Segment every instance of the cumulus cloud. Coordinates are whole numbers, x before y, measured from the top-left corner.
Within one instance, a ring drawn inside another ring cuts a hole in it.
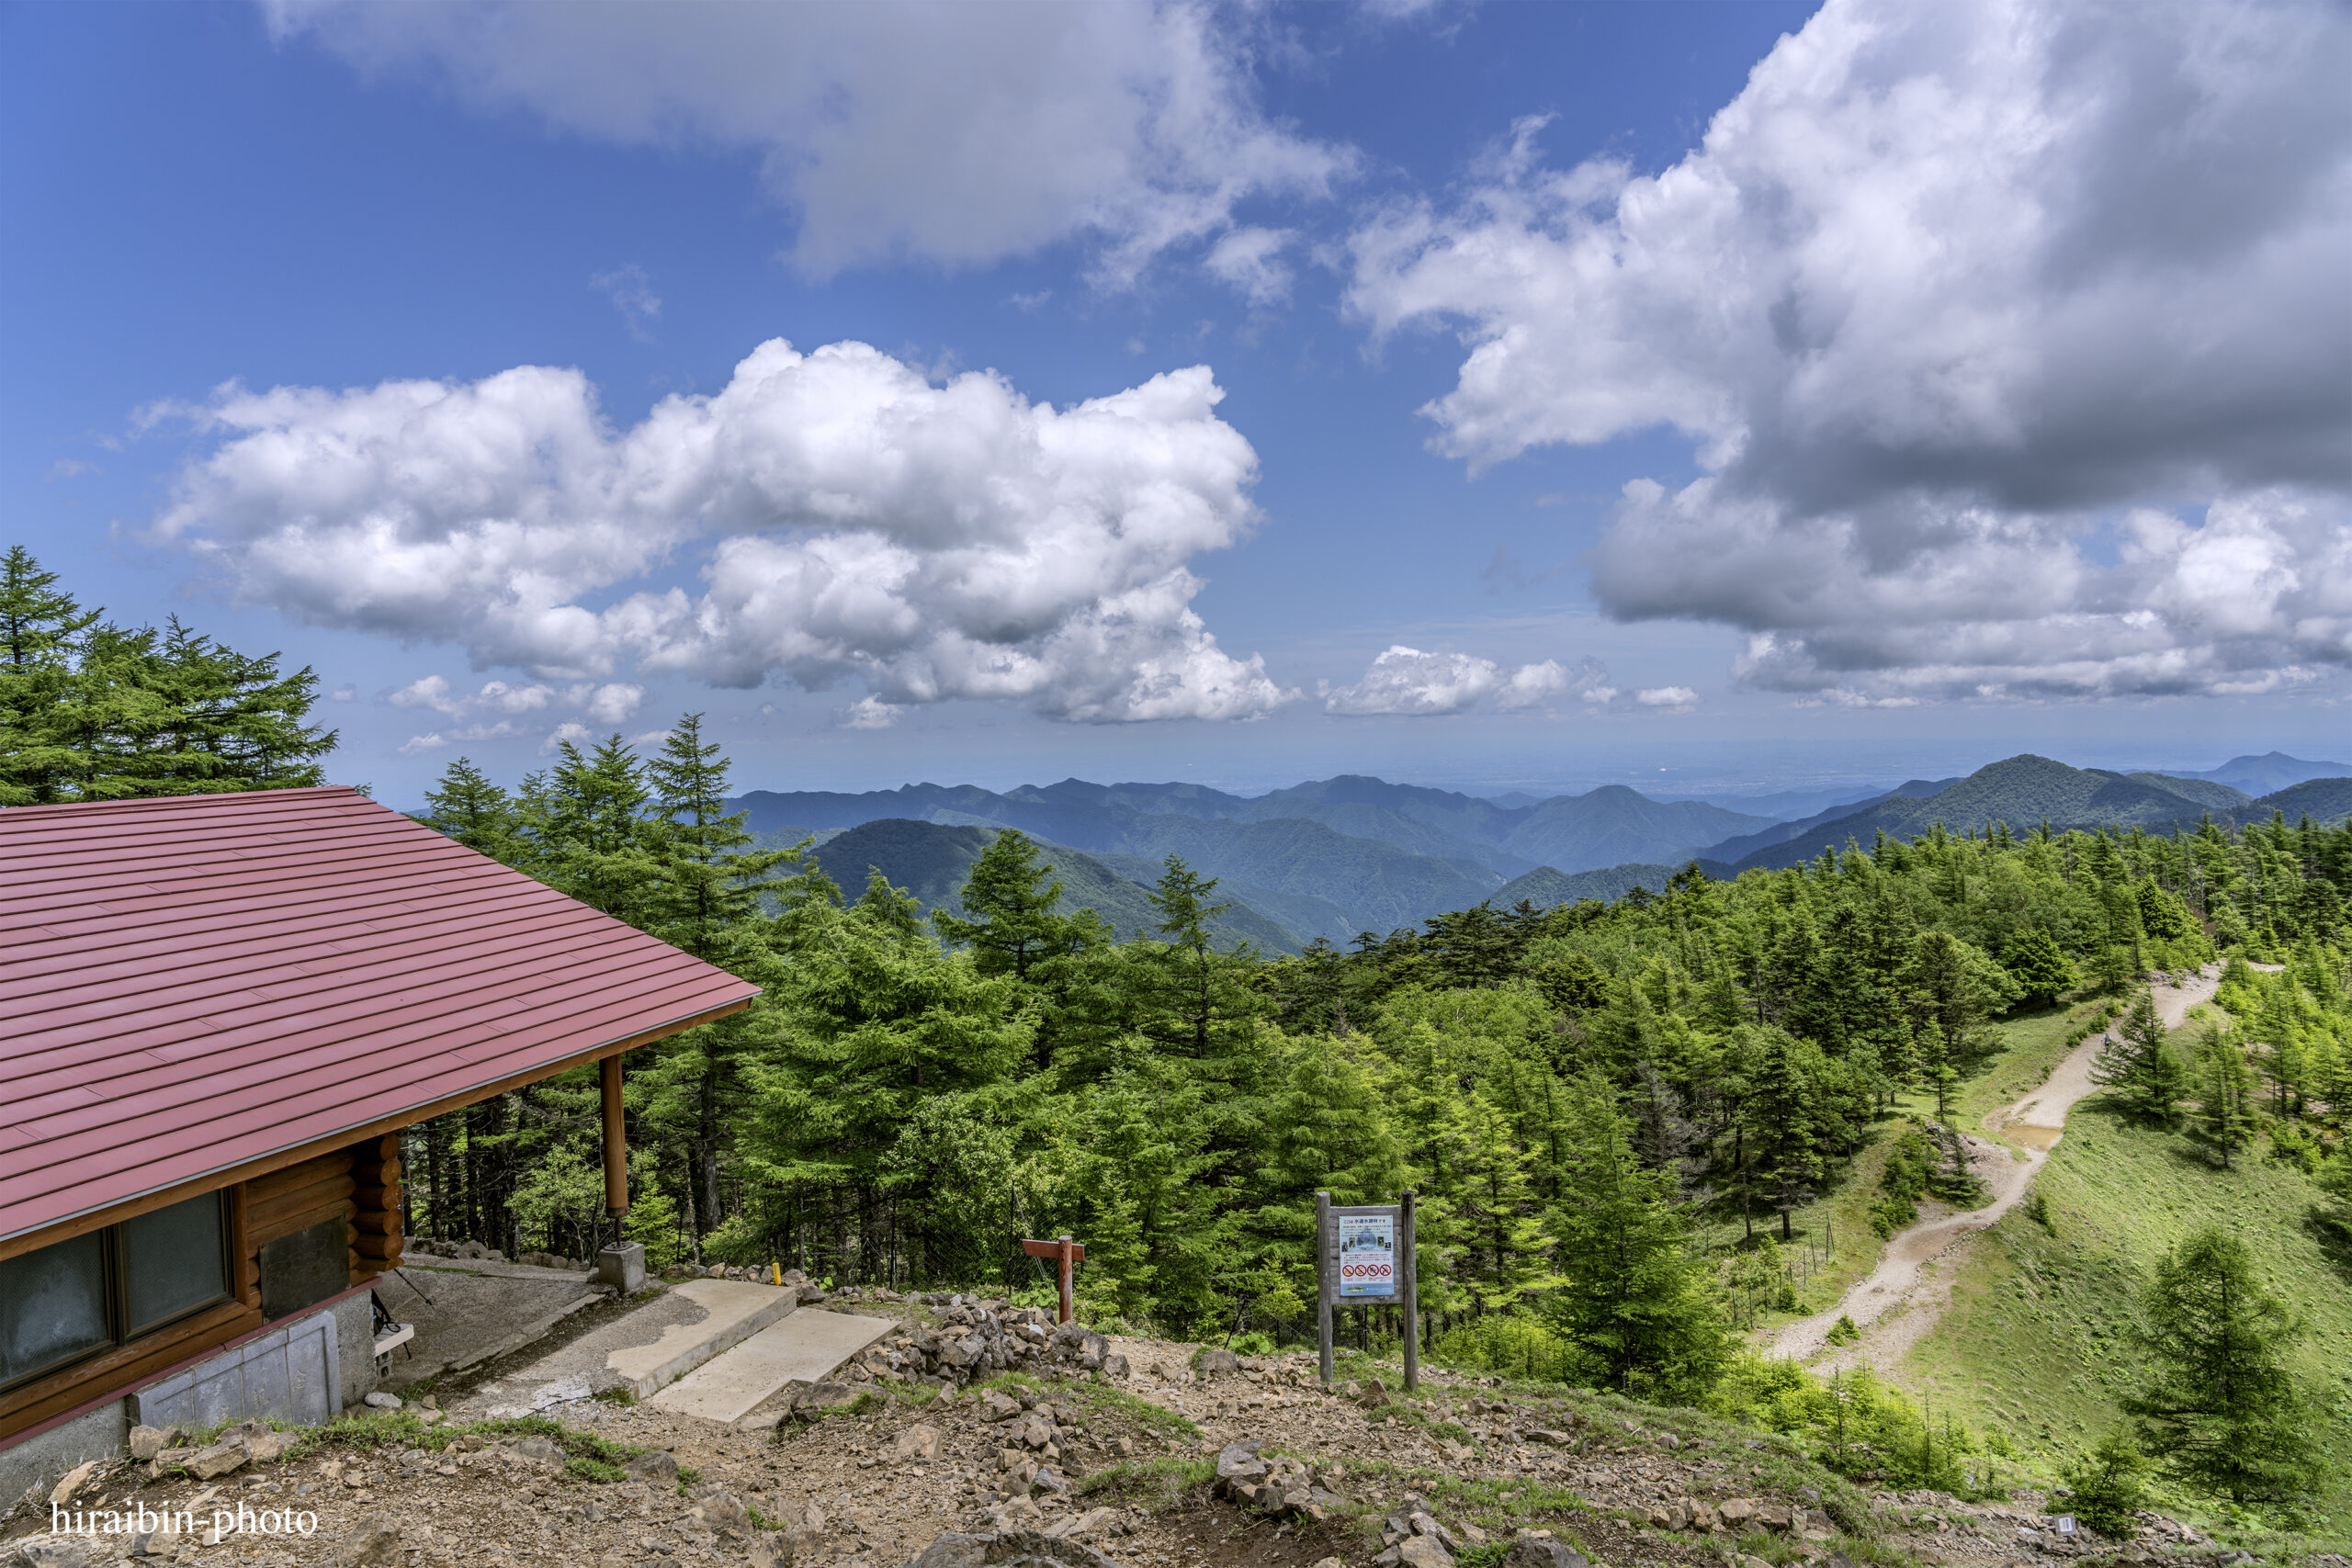
[[[1377,655],[1361,681],[1326,693],[1325,711],[1340,716],[1430,716],[1459,713],[1480,705],[1507,710],[1532,708],[1573,694],[1589,704],[1605,705],[1617,695],[1601,664],[1589,659],[1573,671],[1554,659],[1507,669],[1491,660],[1457,652],[1428,652],[1397,643]]]
[[[893,727],[903,714],[904,708],[900,705],[884,702],[870,694],[842,711],[836,717],[841,728],[856,730],[876,730]]]
[[[1562,172],[1542,164],[1532,121],[1485,167],[1459,207],[1397,206],[1353,235],[1351,307],[1378,330],[1455,321],[1468,347],[1456,387],[1427,406],[1438,450],[1481,468],[1544,444],[1595,444],[1662,424],[1689,434],[1705,472],[1678,491],[1635,483],[1592,560],[1595,594],[1614,615],[1713,620],[1752,634],[1738,672],[1755,683],[1844,699],[2248,691],[2352,659],[2344,572],[2352,540],[2352,120],[2342,113],[2342,84],[2352,72],[2352,13],[2323,3],[2092,5],[2013,0],[1958,7],[1833,0],[1766,59],[1687,158],[1652,176],[1604,159]]]
[[[1686,686],[1672,685],[1657,688],[1643,689],[1636,692],[1634,698],[1637,705],[1644,707],[1671,711],[1687,711],[1697,705],[1699,698],[1694,689]]]
[[[1102,281],[1125,286],[1162,253],[1211,240],[1235,226],[1236,208],[1256,197],[1321,195],[1353,165],[1352,152],[1305,138],[1262,113],[1252,81],[1249,37],[1206,6],[1175,2],[1012,6],[928,0],[889,5],[551,6],[505,0],[390,8],[352,0],[264,0],[276,36],[311,38],[365,71],[425,72],[484,109],[525,108],[560,130],[613,142],[748,151],[759,156],[765,184],[799,219],[790,259],[814,276],[873,258],[907,256],[950,264],[986,263],[1080,235],[1093,238]]]
[[[941,384],[863,344],[838,344],[804,355],[778,339],[756,348],[717,395],[667,398],[633,429],[610,429],[578,372],[525,366],[471,383],[392,382],[352,390],[225,389],[195,416],[214,445],[186,466],[155,531],[225,571],[241,595],[310,622],[466,646],[478,668],[519,667],[543,682],[603,680],[626,664],[745,688],[779,674],[815,691],[853,677],[895,705],[961,698],[1006,700],[1059,719],[1251,718],[1290,699],[1258,659],[1227,655],[1193,610],[1195,556],[1234,543],[1254,521],[1255,452],[1213,412],[1223,395],[1205,367],[1169,372],[1130,389],[1062,409],[1030,402],[994,374],[965,373]],[[700,592],[649,581],[692,558],[700,561]],[[395,700],[427,708],[455,698],[427,677]],[[498,687],[466,699],[480,707],[526,700],[531,687]]]

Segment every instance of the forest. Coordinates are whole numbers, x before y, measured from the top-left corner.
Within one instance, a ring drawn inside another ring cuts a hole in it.
[[[1758,1313],[1792,1306],[1793,1217],[1891,1133],[1871,1222],[1891,1231],[1928,1198],[1969,1195],[1952,1097],[1997,1048],[2003,1021],[2104,1000],[2070,1040],[2109,1023],[2098,1074],[2134,1115],[2195,1142],[2217,1170],[2261,1158],[2302,1171],[2344,1249],[2352,1249],[2352,992],[2346,971],[2352,822],[2056,831],[2041,823],[1851,842],[1799,864],[1713,880],[1694,864],[1611,902],[1473,908],[1278,957],[1215,938],[1218,887],[1171,854],[1148,894],[1157,928],[1122,941],[1091,910],[1065,910],[1048,854],[1014,829],[992,837],[952,911],[931,916],[878,874],[843,888],[798,847],[762,848],[729,803],[729,762],[690,713],[643,755],[616,735],[504,786],[461,758],[430,793],[421,820],[454,840],[763,987],[751,1010],[629,1055],[626,1083],[634,1207],[624,1223],[654,1265],[780,1262],[825,1279],[908,1288],[1023,1288],[1018,1237],[1071,1232],[1089,1248],[1080,1292],[1096,1324],[1269,1348],[1312,1337],[1314,1201],[1419,1201],[1420,1319],[1362,1310],[1345,1332],[1374,1351],[1411,1332],[1441,1360],[1721,1409],[1814,1436],[1871,1472],[1957,1490],[1991,1484],[1983,1450],[1862,1377],[1834,1386],[1744,1348]],[[38,581],[0,671],[0,775],[11,802],[312,783],[331,736],[305,726],[311,682],[191,637],[102,628]],[[501,1097],[411,1130],[411,1234],[582,1256],[605,1241],[595,1088],[584,1072]],[[2199,1427],[2183,1447],[2258,1458],[2209,1487],[2252,1501],[2308,1492],[2312,1461],[2288,1389],[2219,1445]],[[2225,959],[2219,1018],[2168,1037],[2147,1001],[2146,978]],[[2188,1322],[2211,1280],[2255,1277],[2222,1238],[2150,1287]],[[2293,1329],[2240,1307],[2249,1356]],[[2142,1432],[2205,1419],[2165,1408],[2157,1391]],[[2105,1461],[2124,1481],[2139,1460],[2126,1444]]]

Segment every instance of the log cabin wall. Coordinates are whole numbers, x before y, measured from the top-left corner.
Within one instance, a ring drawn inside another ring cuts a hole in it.
[[[399,1262],[404,1243],[401,1160],[401,1134],[396,1131],[352,1148],[355,1202],[350,1276],[354,1284],[369,1280]]]
[[[254,1303],[258,1306],[259,1253],[269,1243],[338,1217],[349,1224],[357,1214],[353,1151],[346,1149],[322,1156],[244,1182],[242,1207],[245,1216],[240,1262],[241,1276],[254,1281]]]

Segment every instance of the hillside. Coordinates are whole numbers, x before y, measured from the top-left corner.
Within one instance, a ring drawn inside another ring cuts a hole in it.
[[[1547,865],[1507,883],[1489,901],[1497,908],[1510,908],[1522,899],[1542,909],[1590,898],[1611,903],[1639,886],[1656,894],[1681,869],[1681,864],[1633,863],[1568,874]],[[1728,876],[1730,868],[1718,863],[1701,860],[1701,868],[1711,875]]]
[[[903,820],[884,820],[837,832],[817,850],[812,857],[853,898],[862,890],[871,867],[920,899],[925,915],[941,907],[961,914],[960,894],[971,866],[999,829]],[[1066,913],[1091,907],[1114,928],[1121,941],[1156,934],[1159,917],[1149,901],[1148,888],[1086,854],[1063,846],[1044,845],[1044,856],[1065,890],[1057,908]],[[1269,953],[1296,952],[1302,943],[1289,930],[1242,901],[1211,924],[1220,947],[1246,942]]]
[[[2218,819],[2231,820],[2236,813],[2212,809],[2209,784],[2153,774],[2130,775],[2073,767],[2046,758],[2025,754],[1993,763],[1925,797],[1897,793],[1850,815],[1816,824],[1799,836],[1747,852],[1733,863],[1738,869],[1786,867],[1812,859],[1826,846],[1842,848],[1849,838],[1867,847],[1881,830],[1895,838],[1914,839],[1939,821],[1950,832],[1982,831],[1999,821],[2022,833],[2047,820],[2054,830],[2110,826],[2154,830],[2195,823],[2211,809]],[[1717,846],[1715,854],[1724,858],[1730,846]]]
[[[2308,781],[2255,800],[2248,820],[2260,820],[2274,811],[2280,812],[2290,826],[2298,824],[2307,815],[2315,825],[2329,825],[2352,817],[2352,777],[2337,777]]]
[[[2323,1415],[2324,1439],[2334,1448],[2331,1510],[2352,1506],[2346,1478],[2352,1448],[2352,1259],[2330,1252],[2311,1220],[2320,1196],[2312,1180],[2292,1166],[2256,1155],[2223,1173],[2185,1137],[2136,1123],[2104,1095],[2077,1107],[2038,1179],[2050,1224],[2014,1212],[1961,1255],[1945,1320],[1915,1348],[1905,1370],[1910,1380],[2047,1462],[2078,1455],[2123,1418],[2119,1401],[2132,1382],[2129,1338],[2137,1292],[2162,1253],[2201,1224],[2223,1225],[2252,1247],[2268,1280],[2309,1325],[2290,1360]]]

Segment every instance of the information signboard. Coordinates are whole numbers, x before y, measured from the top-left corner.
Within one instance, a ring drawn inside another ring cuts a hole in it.
[[[1401,1309],[1405,1388],[1417,1388],[1420,1320],[1418,1309],[1416,1270],[1415,1194],[1407,1190],[1394,1205],[1334,1205],[1328,1191],[1317,1193],[1317,1319],[1322,1378],[1328,1387],[1333,1376],[1334,1310]]]
[[[1358,1298],[1392,1298],[1397,1293],[1398,1279],[1396,1258],[1396,1214],[1391,1211],[1370,1213],[1343,1213],[1337,1216],[1339,1234],[1339,1296],[1344,1301]]]

